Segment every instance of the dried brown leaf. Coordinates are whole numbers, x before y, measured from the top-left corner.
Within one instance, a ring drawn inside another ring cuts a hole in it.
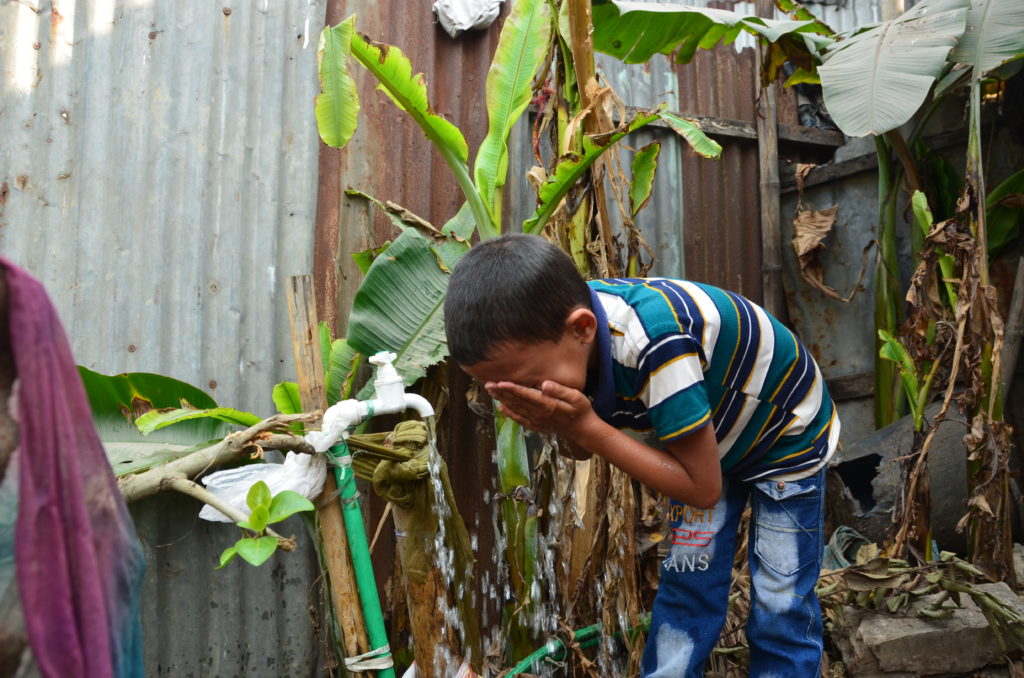
[[[824,282],[824,273],[820,255],[826,248],[824,241],[835,224],[839,207],[838,205],[822,210],[809,209],[802,201],[802,196],[793,222],[794,232],[792,244],[800,266],[801,277],[808,283],[829,297],[845,302],[850,302],[858,292],[863,290],[861,283],[867,268],[867,254],[874,244],[874,240],[864,248],[862,266],[857,279],[848,295],[842,296],[833,288]],[[798,168],[798,182],[801,174]]]

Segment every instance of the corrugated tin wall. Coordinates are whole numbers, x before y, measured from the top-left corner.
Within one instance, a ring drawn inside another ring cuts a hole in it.
[[[272,1],[26,0],[0,4],[0,252],[43,281],[61,314],[78,361],[99,372],[146,371],[167,374],[208,389],[221,404],[266,414],[272,413],[271,387],[294,372],[284,287],[287,276],[311,271],[318,151],[311,101],[318,89],[314,56],[325,13],[325,0]],[[296,553],[279,555],[258,570],[238,563],[214,572],[219,553],[237,538],[237,529],[198,521],[196,501],[164,494],[131,507],[149,565],[143,591],[143,621],[147,674],[156,676],[317,675],[320,653],[311,617],[317,606],[315,553],[300,521],[286,526],[287,534],[297,534],[300,547]]]
[[[0,251],[44,281],[73,339],[77,361],[99,372],[147,371],[164,373],[208,389],[220,404],[270,414],[272,384],[293,372],[283,280],[310,270],[316,183],[316,131],[310,124],[311,102],[316,92],[315,52],[324,14],[324,0],[293,2],[169,2],[101,0],[30,0],[0,5],[0,127],[0,183],[7,193],[0,220]]]

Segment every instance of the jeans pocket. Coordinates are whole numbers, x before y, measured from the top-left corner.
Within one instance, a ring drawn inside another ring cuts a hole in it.
[[[753,545],[755,555],[763,565],[786,577],[820,560],[823,498],[822,473],[810,478],[787,482],[767,480],[754,483],[752,495]]]

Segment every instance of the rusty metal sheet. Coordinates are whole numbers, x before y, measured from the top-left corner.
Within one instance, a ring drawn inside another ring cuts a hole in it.
[[[337,168],[320,175],[319,209],[314,264],[319,316],[330,322],[340,337],[345,335],[349,308],[361,276],[350,255],[398,235],[388,218],[369,211],[363,201],[346,198],[344,188],[351,187],[400,204],[439,227],[454,215],[463,202],[462,194],[444,161],[409,116],[395,107],[366,70],[353,66],[352,73],[359,89],[361,107],[358,130],[343,151],[322,148],[321,163],[337,163]],[[486,75],[508,7],[488,30],[466,32],[453,39],[437,24],[428,3],[379,2],[372,0],[342,3],[334,0],[328,4],[327,24],[335,24],[355,12],[358,29],[374,40],[398,46],[409,58],[415,71],[424,74],[431,107],[461,129],[470,148],[470,162],[486,133],[487,120],[484,90]],[[464,395],[470,382],[460,371],[438,376],[450,392],[449,415],[439,423],[441,447],[451,467],[456,501],[469,531],[488,561],[478,563],[476,582],[482,586],[484,568],[494,569],[489,556],[493,552],[492,505],[484,491],[494,487],[493,435],[478,428],[479,418],[468,409]],[[385,584],[393,572],[394,540],[391,529],[383,529],[374,551],[374,567],[384,600]],[[484,624],[500,622],[500,610],[478,590],[479,607]],[[368,526],[375,530],[383,511],[383,503],[369,490]]]
[[[706,160],[690,151],[684,152],[682,166],[684,210],[687,216],[685,232],[686,273],[688,278],[724,287],[759,302],[762,298],[760,223],[758,183],[758,153],[756,140],[720,139],[724,150],[718,160]],[[712,51],[698,51],[692,63],[677,68],[681,107],[685,112],[753,123],[755,119],[754,97],[756,77],[756,60],[753,48],[738,52],[730,47],[720,47]]]

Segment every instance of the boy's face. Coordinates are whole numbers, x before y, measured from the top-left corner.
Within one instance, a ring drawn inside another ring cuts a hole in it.
[[[586,378],[596,334],[596,319],[589,309],[578,308],[571,313],[566,323],[566,329],[559,341],[546,341],[535,343],[511,341],[502,343],[492,350],[490,358],[469,366],[463,366],[464,371],[482,383],[507,381],[531,388],[539,388],[544,381],[553,381],[567,387],[582,391],[586,384]]]

